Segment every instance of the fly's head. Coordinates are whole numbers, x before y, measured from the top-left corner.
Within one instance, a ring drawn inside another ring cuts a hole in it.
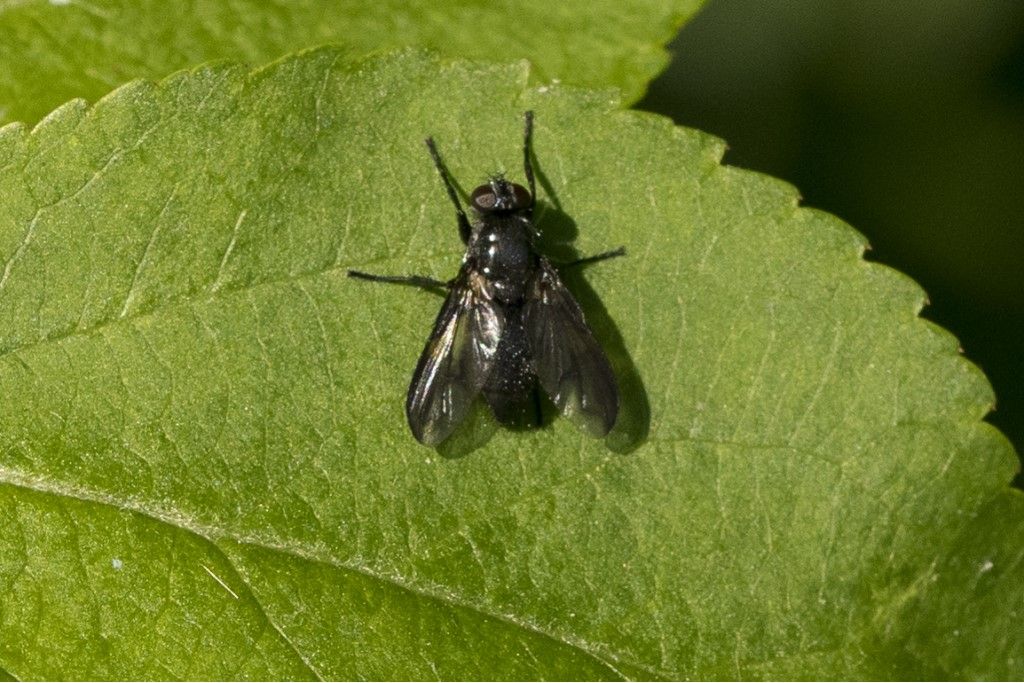
[[[532,208],[533,200],[528,190],[522,186],[508,181],[499,175],[491,178],[487,184],[477,187],[470,196],[470,203],[473,209],[480,215],[485,215],[503,213],[512,213]]]

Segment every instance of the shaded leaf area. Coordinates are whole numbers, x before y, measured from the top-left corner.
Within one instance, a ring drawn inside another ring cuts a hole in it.
[[[260,64],[298,50],[332,42],[359,56],[384,49],[408,47],[431,48],[446,56],[501,61],[529,58],[538,82],[559,79],[579,85],[620,88],[629,102],[640,98],[650,80],[667,65],[668,54],[664,46],[703,0],[645,0],[551,3],[535,0],[497,5],[479,0],[444,2],[300,0],[286,3],[270,3],[257,0],[192,0],[186,3],[168,3],[161,0],[98,0],[63,2],[44,0],[0,0],[0,123],[18,120],[34,123],[53,108],[72,98],[98,99],[112,89],[135,78],[156,78],[212,60],[229,59]],[[484,96],[488,86],[477,83],[477,91]]]
[[[1024,597],[1021,498],[1006,489],[1016,458],[1003,437],[980,421],[993,400],[982,374],[958,356],[954,338],[917,317],[924,294],[904,276],[861,260],[863,239],[832,216],[799,208],[794,190],[768,177],[720,166],[721,142],[650,115],[621,111],[609,95],[565,88],[529,88],[526,67],[441,62],[412,51],[349,64],[341,51],[324,48],[256,71],[222,65],[124,87],[93,107],[71,102],[30,132],[19,126],[0,130],[0,389],[0,477],[5,509],[0,568],[0,665],[19,678],[174,677],[355,678],[739,678],[1020,677],[1023,634],[1015,627]],[[464,188],[501,169],[519,177],[522,110],[535,108],[545,249],[564,256],[626,245],[630,254],[569,277],[623,385],[623,418],[606,442],[588,439],[563,420],[534,432],[498,431],[479,449],[450,458],[416,444],[404,426],[403,390],[441,300],[427,292],[348,280],[346,268],[451,277],[461,256],[454,217],[421,140],[432,133]]]

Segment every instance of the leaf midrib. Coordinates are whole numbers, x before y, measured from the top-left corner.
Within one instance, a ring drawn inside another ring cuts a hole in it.
[[[379,573],[371,568],[318,556],[306,547],[276,544],[266,539],[239,534],[234,531],[195,520],[178,513],[151,508],[148,501],[121,499],[104,492],[28,475],[6,467],[0,467],[0,483],[32,492],[125,510],[196,536],[214,547],[227,561],[272,628],[280,632],[230,557],[217,542],[221,539],[353,573],[363,577],[409,593],[418,598],[430,600],[447,608],[463,609],[549,639],[559,645],[569,647],[593,660],[624,681],[629,679],[611,660],[647,674],[652,678],[675,679],[679,674],[632,660],[628,657],[565,634],[559,634],[517,616],[492,611],[449,590],[441,592],[417,585],[404,577]],[[283,633],[287,643],[315,674],[323,678]]]

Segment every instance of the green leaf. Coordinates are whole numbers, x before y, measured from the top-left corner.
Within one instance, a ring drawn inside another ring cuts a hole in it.
[[[349,55],[363,55],[384,49],[414,46],[431,49],[451,57],[506,61],[525,58],[532,61],[536,83],[557,79],[580,85],[621,88],[627,101],[640,99],[648,83],[669,61],[664,47],[687,18],[694,14],[704,0],[613,0],[551,3],[540,0],[522,0],[498,5],[480,0],[412,2],[405,0],[376,0],[338,3],[325,0],[298,0],[282,4],[253,0],[197,0],[184,5],[159,0],[0,0],[0,124],[16,120],[35,122],[64,101],[78,97],[95,100],[117,86],[136,78],[156,78],[211,60],[228,59],[262,63],[300,49],[332,42],[344,47]],[[478,97],[487,97],[488,85],[477,84]]]
[[[529,88],[526,67],[442,62],[412,51],[349,64],[340,51],[325,48],[256,71],[220,65],[121,88],[92,107],[70,102],[30,131],[14,125],[0,131],[0,516],[0,667],[19,678],[1017,678],[1024,675],[1019,617],[1024,600],[1024,504],[1007,486],[1017,460],[1004,438],[981,421],[993,399],[981,372],[958,356],[954,338],[917,317],[925,296],[908,278],[861,259],[864,240],[834,217],[798,207],[793,189],[761,175],[721,166],[722,142],[653,116],[619,110],[611,95],[558,87]],[[625,244],[630,254],[569,277],[623,384],[623,417],[607,443],[585,437],[563,418],[536,432],[496,431],[482,447],[453,458],[416,444],[404,424],[404,390],[441,300],[426,292],[347,279],[346,268],[451,277],[462,255],[452,211],[421,141],[432,133],[464,189],[500,168],[519,178],[522,110],[537,110],[536,151],[544,189],[539,220],[548,252],[588,254]]]

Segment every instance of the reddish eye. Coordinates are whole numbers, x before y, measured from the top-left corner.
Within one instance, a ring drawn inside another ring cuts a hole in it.
[[[517,184],[513,184],[512,189],[514,200],[517,208],[525,208],[531,206],[531,197],[527,189],[522,186]]]
[[[476,188],[471,194],[470,201],[474,208],[482,212],[487,212],[493,209],[496,202],[496,198],[492,188],[488,185],[484,185]]]

